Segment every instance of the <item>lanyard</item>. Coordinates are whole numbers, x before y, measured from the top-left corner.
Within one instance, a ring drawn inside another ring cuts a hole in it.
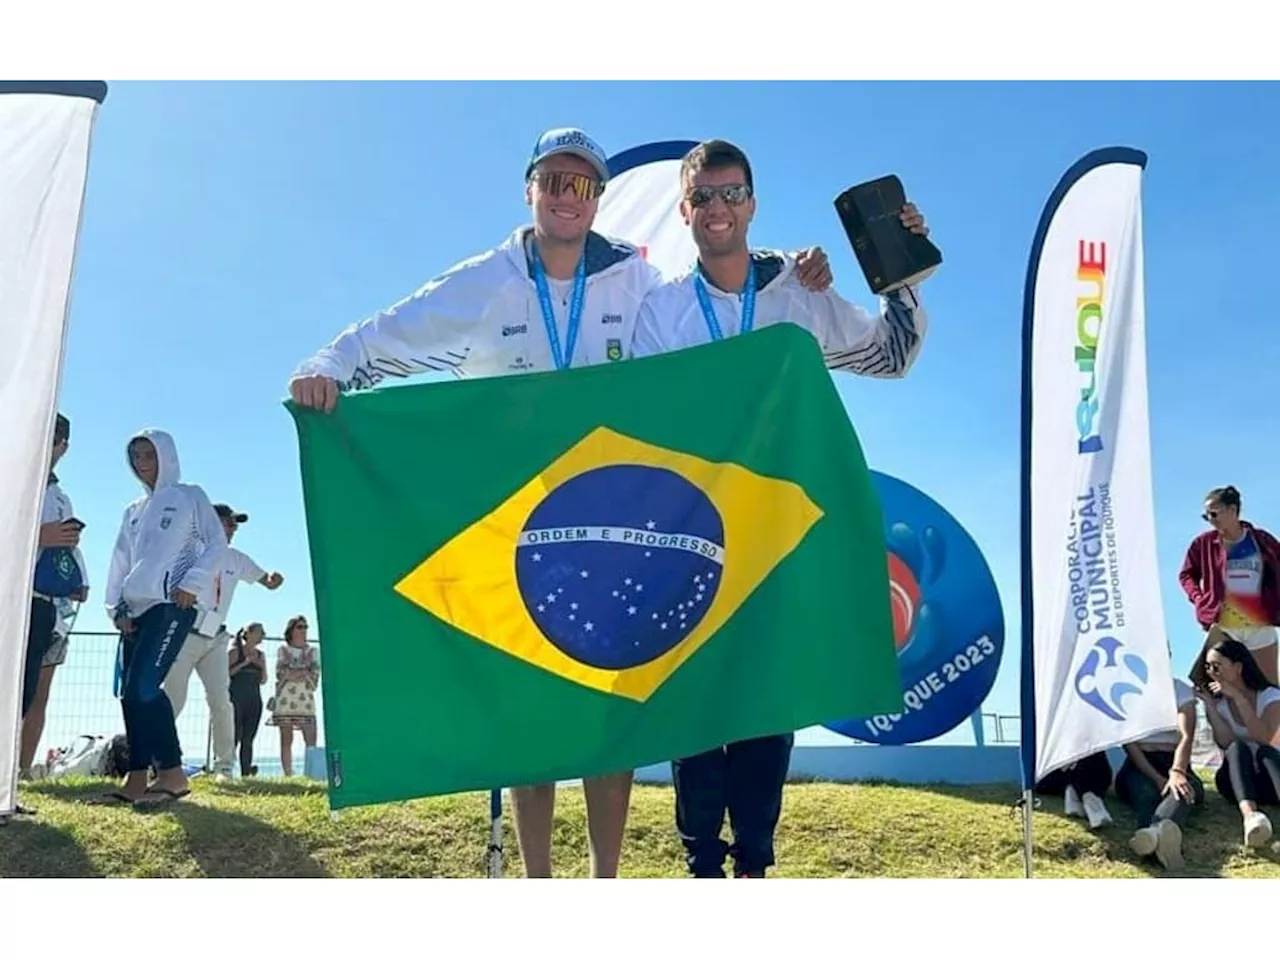
[[[710,334],[713,341],[723,340],[723,334],[703,278],[700,264],[695,272],[694,283],[695,291]],[[750,260],[744,289],[740,297],[742,311],[740,333],[744,334],[752,332],[756,298],[756,273],[754,260]]]
[[[558,371],[569,367],[572,361],[584,306],[585,294],[585,255],[580,259],[575,272],[569,310],[565,352],[562,353],[560,340],[544,266],[535,246],[532,258],[533,275],[553,360]]]

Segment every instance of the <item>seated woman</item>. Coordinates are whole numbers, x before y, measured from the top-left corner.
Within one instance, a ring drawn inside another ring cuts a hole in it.
[[[1075,818],[1086,817],[1091,830],[1114,823],[1102,799],[1111,785],[1113,775],[1111,765],[1104,751],[1085,757],[1063,768],[1048,773],[1036,784],[1035,793],[1049,796],[1064,796],[1064,815]]]
[[[1251,847],[1263,847],[1272,837],[1272,823],[1259,807],[1280,805],[1280,753],[1272,744],[1280,727],[1280,688],[1270,685],[1247,647],[1213,627],[1189,678],[1206,704],[1206,711],[1216,742],[1224,751],[1224,761],[1215,778],[1218,789],[1229,802],[1238,804],[1243,820],[1245,845]]]
[[[1183,680],[1174,677],[1174,689],[1178,715],[1177,726],[1125,745],[1126,758],[1116,778],[1116,795],[1133,809],[1137,826],[1129,847],[1140,857],[1155,856],[1166,869],[1181,870],[1184,864],[1182,856],[1182,832],[1193,809],[1204,804],[1204,786],[1190,766],[1197,724],[1196,691]]]

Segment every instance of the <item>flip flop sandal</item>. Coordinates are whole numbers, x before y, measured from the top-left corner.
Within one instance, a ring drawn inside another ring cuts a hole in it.
[[[115,791],[107,794],[89,798],[84,802],[89,805],[110,806],[130,806],[134,804],[134,799],[120,791]]]
[[[145,811],[164,809],[190,794],[190,788],[175,792],[169,789],[152,786],[147,789],[142,797],[133,802],[134,809]]]

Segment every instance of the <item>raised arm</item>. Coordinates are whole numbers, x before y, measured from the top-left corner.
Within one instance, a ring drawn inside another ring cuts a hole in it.
[[[794,321],[810,328],[821,345],[828,368],[878,378],[901,378],[910,369],[919,354],[928,325],[928,317],[915,288],[905,287],[886,296],[879,316],[873,316],[863,308],[845,300],[832,289],[820,294],[802,291]]]

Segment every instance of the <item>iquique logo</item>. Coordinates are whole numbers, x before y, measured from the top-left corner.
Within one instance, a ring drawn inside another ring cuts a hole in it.
[[[1074,350],[1074,359],[1078,372],[1087,379],[1081,387],[1076,412],[1076,423],[1078,435],[1078,453],[1083,454],[1094,454],[1104,449],[1097,427],[1099,404],[1097,393],[1096,362],[1098,344],[1102,331],[1106,268],[1106,244],[1089,242],[1080,239],[1076,281],[1082,286],[1076,296],[1076,344]]]
[[[1150,673],[1147,663],[1137,654],[1125,652],[1125,645],[1113,636],[1102,636],[1090,647],[1075,675],[1075,691],[1083,701],[1109,718],[1119,722],[1127,718],[1125,699],[1135,696],[1141,696],[1147,687]]]
[[[902,713],[844,720],[825,724],[828,729],[855,739],[882,744],[917,743],[943,735],[965,721],[980,707],[994,684],[1003,650],[1004,622],[997,588],[983,555],[969,534],[946,510],[918,489],[887,474],[870,472],[883,509],[894,631],[904,692]]]

